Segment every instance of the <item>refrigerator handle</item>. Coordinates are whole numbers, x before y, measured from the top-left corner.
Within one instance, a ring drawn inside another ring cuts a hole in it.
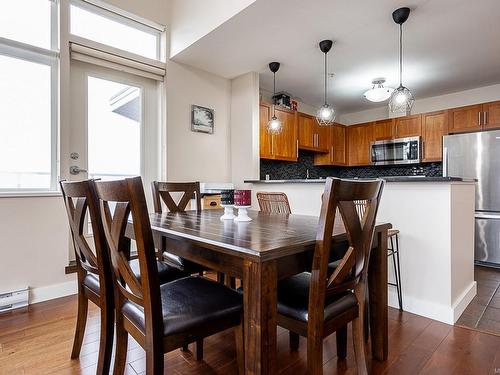
[[[443,150],[443,177],[448,177],[448,151],[447,147],[444,147]]]

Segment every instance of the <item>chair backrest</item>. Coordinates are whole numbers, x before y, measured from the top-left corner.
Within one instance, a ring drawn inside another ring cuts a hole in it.
[[[357,288],[359,283],[366,281],[370,253],[372,245],[376,219],[384,182],[380,180],[366,181],[353,181],[328,178],[326,182],[325,189],[322,199],[322,203],[313,261],[309,303],[309,309],[316,309],[324,303],[326,295],[340,293]],[[349,248],[334,272],[329,278],[327,274],[331,242],[337,211],[339,213],[346,231]],[[358,214],[357,201],[365,201],[363,215]]]
[[[168,182],[152,181],[152,188],[154,208],[156,213],[162,213],[162,200],[170,212],[184,212],[188,204],[195,194],[195,196],[197,211],[201,211],[200,182]],[[172,196],[172,193],[184,193],[177,204]]]
[[[288,199],[286,194],[281,192],[257,192],[257,199],[259,203],[260,211],[268,213],[287,214],[291,214],[291,211]]]
[[[140,177],[135,177],[116,181],[109,181],[95,182],[97,195],[104,228],[104,232],[110,253],[112,266],[115,277],[115,287],[118,291],[116,305],[119,310],[123,303],[128,300],[144,308],[146,327],[146,334],[152,334],[156,330],[163,330],[163,323],[161,317],[161,302],[154,243],[142,181]],[[140,278],[136,277],[129,264],[130,248],[130,237],[132,233],[136,242],[140,271]],[[112,213],[111,206],[115,205]]]
[[[75,251],[78,272],[84,274],[78,275],[82,277],[88,272],[98,276],[100,281],[101,286],[100,290],[104,292],[106,285],[111,286],[111,281],[109,273],[111,268],[110,261],[104,234],[101,217],[99,213],[97,197],[92,179],[76,182],[60,181],[61,190],[67,214]],[[87,212],[90,217],[94,242],[95,254],[88,242],[84,232]]]

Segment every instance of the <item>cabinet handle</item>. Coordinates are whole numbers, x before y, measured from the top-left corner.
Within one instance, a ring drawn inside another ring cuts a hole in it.
[[[422,160],[425,159],[425,152],[424,150],[425,142],[422,142],[422,154],[420,159]]]
[[[299,155],[299,142],[300,141],[296,140],[296,156],[298,159]]]
[[[314,133],[313,140],[313,147],[316,147],[316,135],[318,134]]]
[[[478,112],[478,116],[479,126],[481,126],[481,112]]]
[[[274,155],[274,138],[272,135],[271,140],[271,155]]]
[[[487,123],[487,111],[482,112],[484,113],[483,120],[483,125],[486,125]]]
[[[331,146],[331,160],[333,164],[335,162],[334,147],[335,146]]]

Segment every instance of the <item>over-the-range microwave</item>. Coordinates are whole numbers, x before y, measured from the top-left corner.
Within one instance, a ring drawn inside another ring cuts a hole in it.
[[[371,163],[374,165],[383,165],[412,164],[421,162],[421,145],[420,137],[410,137],[406,138],[401,138],[397,139],[376,141],[371,143]]]

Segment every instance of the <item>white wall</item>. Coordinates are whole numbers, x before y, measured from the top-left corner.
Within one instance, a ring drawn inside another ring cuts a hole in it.
[[[167,179],[173,181],[182,181],[197,180],[207,182],[230,182],[230,115],[231,81],[182,64],[176,63],[170,60],[167,65]],[[215,119],[214,134],[191,132],[191,104],[212,108],[215,112]]]
[[[458,107],[492,101],[500,100],[500,84],[492,85],[448,94],[415,100],[411,113],[416,114],[451,108]],[[388,110],[388,106],[385,105],[374,109],[341,115],[339,119],[342,124],[348,125],[372,121],[391,117]]]
[[[256,0],[213,0],[209,1],[203,0],[170,0],[170,28],[171,42],[170,57],[174,56],[222,24],[235,15],[254,2]]]
[[[232,181],[237,188],[242,188],[244,179],[259,178],[259,86],[259,80],[258,73],[248,73],[239,77],[235,78],[231,81],[232,90],[231,103],[231,159]]]

